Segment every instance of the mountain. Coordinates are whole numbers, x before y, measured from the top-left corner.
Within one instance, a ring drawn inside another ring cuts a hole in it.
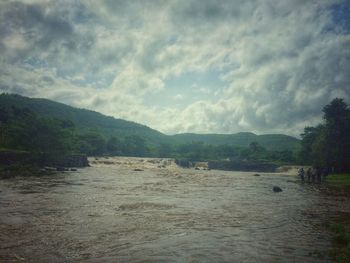
[[[180,144],[186,144],[194,142],[202,142],[206,144],[217,145],[228,145],[242,147],[247,147],[251,142],[256,142],[268,150],[290,150],[295,152],[300,146],[300,141],[296,138],[290,136],[279,134],[274,134],[258,135],[248,132],[244,132],[233,134],[200,134],[188,133],[173,135],[167,135],[143,125],[137,123],[103,115],[104,114],[89,110],[76,108],[60,103],[46,99],[32,98],[11,94],[0,94],[0,110],[13,107],[24,108],[28,108],[41,116],[49,117],[66,120],[73,122],[78,130],[83,131],[90,129],[94,129],[100,132],[106,139],[112,136],[119,137],[125,137],[131,135],[137,135],[145,139],[147,143],[152,146],[163,144],[169,144],[173,145]]]

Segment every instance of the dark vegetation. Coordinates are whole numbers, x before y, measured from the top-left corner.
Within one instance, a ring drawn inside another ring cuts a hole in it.
[[[233,145],[239,147],[248,147],[252,142],[256,142],[260,146],[268,150],[273,151],[278,151],[289,150],[295,152],[299,150],[300,146],[297,139],[293,137],[285,135],[279,134],[273,134],[257,135],[253,133],[249,132],[242,132],[234,134],[195,134],[191,133],[179,134],[172,136],[172,140],[178,144],[184,143],[199,142],[199,141],[209,145]]]
[[[327,182],[337,185],[340,185],[348,187],[350,187],[350,174],[342,173],[336,173],[338,174],[333,174],[329,176],[328,175]]]
[[[179,158],[194,161],[212,161],[216,168],[231,169],[236,164],[240,162],[247,164],[251,163],[255,166],[270,164],[277,165],[295,163],[300,141],[295,138],[284,135],[256,135],[252,133],[241,133],[228,135],[212,134],[182,134],[171,136],[165,135],[146,126],[131,122],[106,116],[96,112],[83,109],[79,109],[45,99],[33,99],[17,95],[3,94],[0,97],[0,151],[7,152],[16,152],[20,156],[19,152],[28,153],[31,157],[28,162],[43,164],[57,163],[59,159],[68,154],[85,154],[89,156],[107,155]]]
[[[45,99],[33,99],[17,95],[3,94],[0,97],[0,152],[4,153],[8,160],[14,153],[23,163],[47,164],[64,163],[65,156],[72,154],[84,154],[90,156],[108,155],[161,157],[174,158],[191,161],[209,161],[212,168],[230,170],[234,169],[241,170],[272,170],[279,165],[301,163],[318,167],[326,167],[336,172],[349,171],[350,157],[350,111],[347,104],[341,99],[336,99],[324,107],[324,122],[315,127],[305,127],[301,142],[296,138],[284,135],[257,135],[247,132],[232,134],[181,134],[170,136],[161,133],[146,126],[131,122],[106,116],[96,112],[83,109],[79,109]]]
[[[348,232],[346,228],[343,224],[333,223],[328,226],[331,231],[333,235],[331,242],[332,243],[332,247],[329,254],[330,254],[331,258],[332,258],[337,262],[343,263],[350,262],[350,237]]]
[[[321,167],[328,168],[329,171],[337,173],[346,172],[350,172],[350,109],[343,99],[337,98],[323,108],[323,122],[315,127],[306,127],[303,134],[301,134],[302,139],[301,144],[300,159],[305,164],[310,164],[316,167]]]

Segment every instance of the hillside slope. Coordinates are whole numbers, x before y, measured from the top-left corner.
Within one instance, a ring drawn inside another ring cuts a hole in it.
[[[105,137],[109,137],[113,135],[119,137],[123,137],[131,135],[138,135],[146,139],[152,144],[156,144],[167,141],[167,136],[144,125],[103,115],[103,114],[89,110],[76,108],[60,103],[46,99],[30,98],[18,95],[2,94],[0,96],[0,108],[9,108],[13,106],[20,108],[28,108],[41,116],[50,117],[72,121],[78,129],[82,130],[91,129],[96,129],[102,133]]]
[[[206,144],[219,145],[228,145],[242,147],[247,147],[252,142],[256,142],[268,150],[288,150],[295,151],[299,149],[300,145],[300,141],[293,137],[280,134],[257,135],[249,132],[244,132],[233,134],[202,134],[186,133],[169,136],[141,124],[103,115],[103,114],[89,110],[76,108],[60,103],[46,99],[30,98],[18,95],[8,94],[0,94],[0,108],[10,108],[13,106],[21,108],[28,108],[42,116],[68,120],[72,121],[79,130],[95,129],[102,133],[107,139],[109,136],[124,137],[131,135],[137,135],[144,138],[150,145],[169,144],[177,145],[178,144],[187,144],[193,142],[202,142]]]

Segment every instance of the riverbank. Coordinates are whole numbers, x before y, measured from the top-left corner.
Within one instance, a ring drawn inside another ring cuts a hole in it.
[[[61,155],[49,153],[33,153],[25,151],[20,151],[5,149],[7,150],[2,149],[0,152],[0,178],[9,178],[17,176],[33,176],[48,175],[53,173],[57,171],[62,172],[62,171],[75,170],[80,167],[85,167],[90,166],[86,155],[78,154],[71,154]]]
[[[336,262],[350,262],[350,236],[349,231],[345,225],[337,223],[333,223],[328,226],[329,229],[332,233],[332,241],[331,239],[332,248],[329,252],[330,257]]]
[[[48,174],[49,172],[43,173],[45,172],[38,167],[34,165],[26,164],[17,164],[15,165],[1,165],[0,168],[0,179],[13,178],[11,177],[22,176],[38,176]]]
[[[350,173],[343,173],[341,174],[332,174],[327,177],[326,181],[329,183],[340,185],[349,186],[350,188]]]

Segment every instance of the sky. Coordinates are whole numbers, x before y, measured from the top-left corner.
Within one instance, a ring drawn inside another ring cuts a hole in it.
[[[203,133],[233,133],[248,131],[259,134],[278,133],[299,136],[305,126],[315,125],[322,120],[322,108],[337,96],[350,103],[350,0],[125,0],[52,0],[29,0],[15,1],[1,0],[0,5],[0,93],[14,93],[26,96],[52,99],[72,106],[94,110],[107,115],[140,123],[167,134],[188,132]]]

